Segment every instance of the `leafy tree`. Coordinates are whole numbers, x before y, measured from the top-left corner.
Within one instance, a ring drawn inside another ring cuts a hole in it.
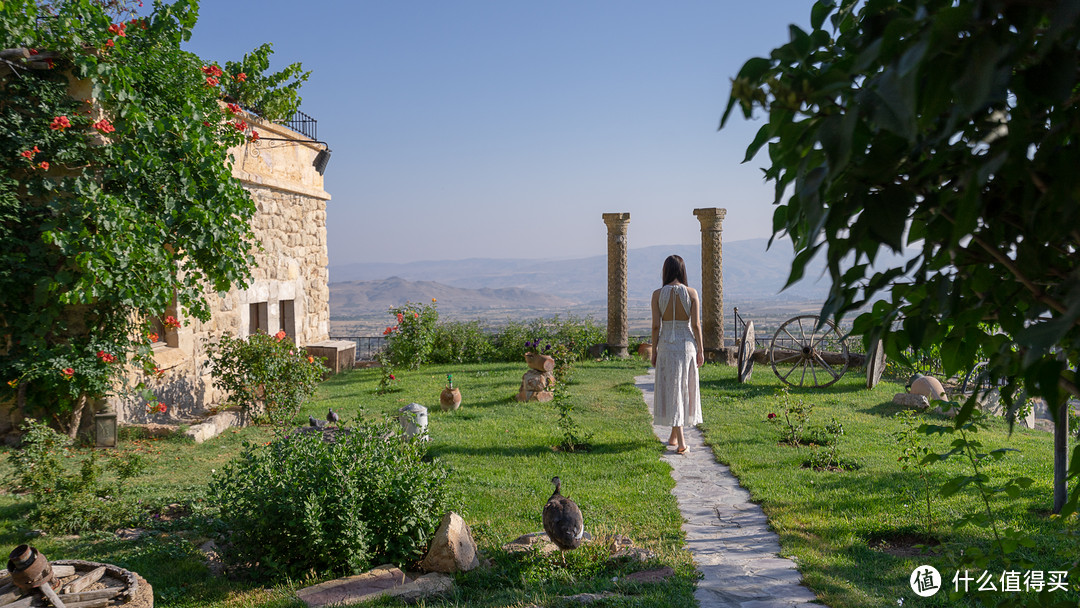
[[[1080,362],[1080,109],[1080,3],[1063,1],[973,0],[820,0],[812,6],[810,33],[790,25],[790,41],[765,56],[748,60],[734,80],[721,128],[737,107],[749,119],[759,107],[768,117],[746,152],[749,161],[766,145],[770,163],[764,177],[775,184],[774,236],[789,235],[796,254],[788,284],[800,279],[810,259],[823,252],[833,284],[822,313],[837,318],[874,302],[854,323],[868,344],[881,337],[890,356],[899,358],[904,348],[939,344],[946,374],[972,367],[979,351],[990,353],[990,375],[1009,381],[1002,395],[1012,405],[1018,389],[1046,399],[1058,419],[1055,511],[1065,505],[1065,398],[1079,395],[1076,370]],[[915,247],[919,254],[902,265],[883,265],[880,252]],[[963,425],[976,403],[969,399],[956,422]],[[1070,476],[1080,475],[1080,450],[1074,450]],[[1069,500],[1069,510],[1075,509],[1080,489]]]
[[[150,17],[113,22],[126,6],[122,0],[71,0],[40,4],[30,0],[8,0],[0,4],[0,49],[30,49],[30,59],[12,56],[0,65],[0,369],[1,389],[16,396],[19,406],[48,413],[74,437],[85,405],[113,390],[130,358],[152,368],[148,320],[176,304],[189,315],[206,321],[210,314],[204,294],[248,281],[256,244],[250,226],[255,204],[231,171],[228,149],[253,136],[240,107],[220,104],[222,82],[246,80],[179,48],[197,22],[197,1],[179,0],[171,5],[157,1]],[[293,90],[286,98],[298,102]]]

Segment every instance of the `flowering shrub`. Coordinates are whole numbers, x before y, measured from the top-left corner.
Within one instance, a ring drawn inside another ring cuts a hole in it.
[[[222,540],[226,559],[237,564],[258,564],[259,574],[270,577],[305,576],[309,573],[359,573],[376,564],[391,562],[403,566],[421,558],[437,528],[448,502],[447,471],[438,460],[424,461],[425,447],[418,436],[408,440],[397,437],[400,429],[395,421],[360,423],[337,435],[334,441],[324,441],[322,433],[300,432],[281,434],[268,444],[246,444],[243,453],[215,476],[208,494],[215,500],[226,531]]]
[[[396,318],[396,325],[387,327],[383,334],[387,336],[387,353],[391,364],[405,366],[415,369],[421,364],[427,363],[434,344],[434,329],[438,321],[438,313],[434,299],[431,304],[424,305],[408,303],[400,307],[391,308],[389,312]]]
[[[273,337],[261,332],[244,339],[234,338],[226,333],[216,343],[208,345],[208,353],[212,368],[214,386],[230,393],[230,402],[240,406],[249,414],[257,417],[265,415],[273,422],[286,422],[297,415],[303,402],[313,395],[326,369],[320,360],[316,360],[300,349],[281,331]]]
[[[402,390],[397,385],[398,378],[396,376],[387,356],[383,353],[379,353],[375,359],[380,362],[380,377],[378,385],[375,391],[376,394],[385,394]]]
[[[243,71],[214,70],[225,84],[211,82],[202,68],[208,64],[180,47],[197,21],[198,1],[157,3],[152,14],[145,18],[120,19],[129,2],[10,0],[0,3],[0,49],[33,48],[30,61],[10,60],[0,80],[0,263],[0,398],[14,398],[20,408],[47,415],[75,435],[86,403],[108,395],[124,376],[122,364],[133,360],[150,368],[152,351],[144,340],[151,319],[174,304],[193,318],[209,319],[206,295],[249,280],[254,239],[250,226],[255,207],[249,195],[231,173],[228,149],[244,142],[247,135],[228,125],[219,103],[226,87],[241,82],[269,104],[285,108],[299,101],[294,85],[253,65]],[[73,99],[68,86],[71,79],[83,80],[95,99]],[[116,358],[114,363],[97,356],[99,350]]]

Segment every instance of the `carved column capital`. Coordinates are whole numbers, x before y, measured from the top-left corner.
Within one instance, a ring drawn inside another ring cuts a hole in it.
[[[726,215],[726,209],[722,208],[697,208],[693,212],[698,219],[701,225],[702,232],[713,231],[719,232],[722,231],[722,222]]]

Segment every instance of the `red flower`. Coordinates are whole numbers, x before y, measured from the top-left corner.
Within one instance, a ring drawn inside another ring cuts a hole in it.
[[[769,413],[767,417],[770,420],[772,420],[776,418],[777,416],[777,414],[773,413]]]
[[[242,111],[239,105],[234,103],[230,103],[226,105],[227,110],[234,114],[238,114]]]
[[[159,377],[164,376],[165,372],[164,370],[160,368],[155,366],[152,372],[156,375],[155,376]]]
[[[177,319],[174,316],[170,315],[164,319],[163,325],[168,329],[178,329],[181,325]]]
[[[163,402],[159,402],[157,409],[158,413],[159,413],[163,414],[167,412],[167,406]]]
[[[99,350],[97,353],[98,358],[102,360],[103,362],[107,363],[111,363],[115,362],[116,358],[115,356],[109,353]]]
[[[310,363],[314,363],[314,359],[312,355],[311,357],[309,354],[308,358],[308,362]]]
[[[34,152],[31,150],[27,150],[22,152],[19,154],[25,157],[25,158],[30,159],[34,156]]]
[[[52,69],[55,67],[55,63],[53,59],[52,58],[48,58],[45,60],[48,67],[48,69]]]
[[[36,153],[40,153],[42,151],[35,145],[33,149],[32,148],[32,152]]]
[[[127,24],[122,23],[120,24],[113,24],[109,26],[108,31],[109,33],[117,35],[121,37],[126,37],[125,29]]]
[[[105,46],[107,48],[111,48],[115,46],[114,40],[110,39],[106,41]]]
[[[49,169],[50,165],[47,161],[43,161],[38,164],[40,169],[48,171],[47,170]]]
[[[403,320],[403,318],[404,318],[402,313],[397,313],[397,319],[400,324]]]
[[[220,77],[223,73],[220,67],[216,65],[212,65],[208,66],[204,66],[201,68],[204,73],[209,76],[216,78]]]
[[[29,49],[30,56],[31,55],[35,55],[39,54],[39,51],[35,49]]]
[[[250,141],[255,142],[253,141],[257,141],[261,138],[258,132],[253,130],[250,137]]]
[[[240,72],[233,78],[239,82],[245,82],[247,77],[245,72]]]
[[[219,80],[216,78],[209,76],[206,79],[206,86],[211,87],[215,87],[219,84]]]
[[[204,120],[203,125],[207,127],[212,127],[211,123],[207,121],[205,121]]]
[[[415,319],[419,317],[418,313],[414,312],[414,319]]]
[[[392,374],[390,374],[389,377],[390,380],[396,380],[396,377]]]
[[[239,132],[245,131],[248,127],[246,121],[241,120],[231,124]]]
[[[157,342],[159,338],[159,337],[158,333],[152,332],[147,335],[148,340],[153,343],[153,342]]]
[[[393,329],[392,327],[386,327],[383,334],[384,336],[389,334],[392,333]]]
[[[92,125],[93,128],[103,133],[110,133],[115,131],[115,127],[106,119],[103,119]]]
[[[71,126],[69,119],[65,116],[55,116],[50,126],[50,130],[62,130]]]
[[[73,378],[75,372],[73,368],[68,367],[62,370],[61,369],[61,373],[65,378],[69,380]]]
[[[280,341],[287,337],[287,333],[283,330],[281,330],[275,334],[275,338]]]

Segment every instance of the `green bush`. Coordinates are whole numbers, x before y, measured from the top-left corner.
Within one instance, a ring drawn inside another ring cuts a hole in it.
[[[562,345],[578,359],[584,358],[589,347],[594,344],[606,342],[606,330],[590,317],[583,318],[570,315],[563,317],[555,315],[549,319],[538,318],[526,323],[512,321],[508,323],[494,340],[495,354],[493,359],[503,361],[520,361],[525,351],[525,343],[537,340],[545,344]]]
[[[434,329],[433,344],[430,359],[431,363],[482,363],[490,361],[496,352],[491,336],[485,333],[479,321],[469,322],[445,322],[437,324]]]
[[[313,395],[326,370],[321,361],[315,359],[299,348],[281,331],[273,337],[261,332],[244,339],[235,338],[227,334],[221,336],[217,342],[208,346],[208,355],[211,363],[215,386],[230,393],[230,402],[240,406],[253,416],[265,415],[275,422],[290,420],[297,415],[303,402]]]
[[[208,495],[213,496],[227,532],[222,540],[226,559],[237,564],[258,564],[260,573],[272,577],[304,575],[308,573],[358,573],[383,562],[404,565],[422,556],[447,506],[446,471],[438,461],[425,462],[423,443],[418,439],[402,440],[395,422],[364,423],[336,435],[336,442],[324,441],[322,433],[304,431],[282,434],[266,445],[246,444],[242,454],[214,477]]]
[[[421,364],[428,362],[434,345],[435,328],[438,321],[438,312],[433,299],[431,304],[423,305],[408,302],[403,306],[391,308],[389,312],[396,317],[396,325],[387,327],[383,334],[387,337],[387,352],[391,364],[417,369]]]
[[[96,462],[96,452],[92,450],[83,460],[77,473],[65,474],[60,455],[71,446],[71,439],[58,433],[42,422],[27,418],[20,427],[24,431],[21,448],[10,455],[14,471],[13,490],[30,492],[35,505],[29,516],[31,525],[53,534],[74,534],[88,531],[114,529],[134,524],[144,516],[137,504],[124,496],[124,488],[126,480],[142,472],[146,463],[138,456],[111,460],[109,468],[116,471],[115,485],[107,485],[102,478],[103,470]]]

